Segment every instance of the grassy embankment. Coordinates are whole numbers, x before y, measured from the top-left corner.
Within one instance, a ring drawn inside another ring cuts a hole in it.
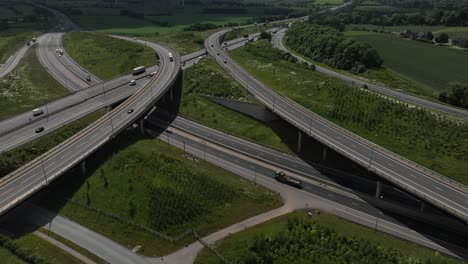
[[[232,235],[216,243],[215,248],[228,261],[238,263],[311,263],[312,259],[315,263],[337,263],[340,258],[347,259],[346,263],[415,263],[452,264],[465,262],[436,253],[431,250],[371,229],[347,221],[330,214],[322,213],[311,218],[306,217],[303,212],[298,211],[282,216]],[[211,252],[205,248],[198,254],[195,264],[212,264],[223,263]],[[265,256],[274,256],[275,262],[267,261]],[[351,245],[353,245],[353,249],[348,251],[344,250]],[[306,237],[299,245],[297,240]],[[262,247],[267,247],[271,250],[266,249],[261,252]],[[262,259],[267,262],[259,262],[258,259]],[[396,262],[397,257],[403,262]],[[281,249],[275,250],[279,245]],[[391,255],[396,259],[391,260]],[[323,231],[328,228],[328,232]]]
[[[50,133],[12,150],[0,154],[0,178],[11,172],[49,150],[75,134],[96,120],[106,112],[102,110],[90,114]]]
[[[23,234],[21,233],[17,234],[13,233],[8,235],[0,234],[0,255],[2,263],[45,263],[49,264],[74,263],[82,263],[82,261],[78,259],[52,244],[32,234]]]
[[[468,67],[468,53],[463,51],[444,47],[440,47],[417,41],[413,41],[405,40],[393,35],[370,32],[352,32],[345,32],[346,36],[362,42],[368,43],[379,52],[380,56],[385,60],[383,66],[396,72],[415,82],[431,88],[436,92],[440,92],[447,87],[449,82],[458,81],[464,83],[468,83],[468,76],[465,71]]]
[[[103,35],[81,32],[72,32],[66,34],[63,39],[63,44],[67,53],[79,64],[97,76],[102,79],[108,79],[123,74],[129,74],[134,67],[141,66],[152,66],[156,64],[156,58],[154,54],[154,50],[150,48],[140,44]]]
[[[276,120],[269,122],[262,122],[255,119],[212,102],[203,96],[213,96],[250,102],[255,102],[255,99],[250,96],[245,90],[217,65],[212,58],[206,57],[199,61],[199,63],[184,71],[181,103],[179,109],[179,113],[185,117],[219,130],[243,138],[277,149],[281,151],[291,153],[292,151],[289,146],[294,144],[295,140],[295,134],[292,127],[280,120]]]
[[[384,67],[377,69],[376,68],[368,69],[363,73],[357,74],[352,73],[349,71],[332,68],[324,63],[315,61],[296,52],[286,45],[286,36],[283,40],[283,44],[291,53],[300,57],[314,64],[327,69],[332,70],[341,74],[355,78],[360,80],[387,87],[406,93],[422,97],[429,100],[435,101],[437,100],[438,92],[422,84],[412,80],[388,68]]]
[[[230,31],[225,34],[224,41],[228,41],[234,39],[243,37],[244,34],[251,34],[261,32],[273,27],[272,26],[271,24],[267,24],[265,27],[262,23],[261,25],[257,25],[235,29],[234,29]]]
[[[441,115],[434,116],[431,112],[421,109],[408,107],[364,90],[357,89],[333,78],[328,77],[308,69],[301,65],[283,60],[280,52],[264,40],[248,46],[231,52],[232,57],[257,78],[277,92],[288,97],[307,108],[345,128],[394,152],[461,183],[468,185],[468,165],[467,158],[468,142],[464,139],[468,138],[468,123]]]
[[[152,42],[161,43],[174,49],[181,55],[188,54],[199,50],[204,49],[204,39],[216,31],[217,30],[197,31],[187,31],[181,30],[179,31],[172,31],[159,34],[160,33],[151,35],[149,34],[141,36],[143,37],[141,38]]]
[[[57,98],[67,94],[68,92],[65,88],[52,78],[42,66],[37,59],[35,52],[35,46],[29,49],[24,57],[13,71],[0,80],[0,99],[2,102],[2,106],[0,109],[0,119],[5,118],[14,114],[20,113],[31,110],[35,107],[42,105]]]
[[[165,255],[195,240],[189,230],[194,230],[202,236],[242,220],[280,206],[281,202],[277,196],[262,188],[245,181],[234,175],[203,161],[187,159],[181,151],[158,140],[138,137],[131,132],[124,132],[113,142],[102,149],[87,162],[89,174],[84,176],[78,170],[70,172],[48,189],[61,189],[60,193],[52,191],[38,198],[36,202],[69,218],[131,249],[138,245],[144,246],[138,253],[151,256]],[[173,243],[138,227],[134,224],[146,227],[169,236],[176,237],[181,234],[188,234]],[[120,220],[95,212],[97,210],[118,216]]]
[[[23,46],[27,45],[27,42],[31,41],[33,37],[37,37],[43,34],[39,31],[30,31],[19,33],[12,35],[6,33],[0,30],[0,63],[5,63],[10,57],[15,52]]]

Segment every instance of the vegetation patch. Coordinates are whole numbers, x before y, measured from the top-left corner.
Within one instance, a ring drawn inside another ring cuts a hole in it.
[[[0,154],[0,178],[5,176],[23,165],[39,156],[72,136],[102,116],[105,112],[103,110],[95,112],[84,117],[41,137],[19,147],[9,151]]]
[[[181,115],[185,117],[219,130],[243,138],[277,149],[284,152],[291,153],[292,151],[289,146],[294,144],[296,140],[294,129],[282,120],[277,120],[269,122],[262,122],[235,111],[229,109],[208,100],[205,96],[217,96],[247,102],[256,102],[244,89],[221,69],[212,58],[207,57],[199,61],[198,64],[184,71],[181,104],[178,110]]]
[[[79,172],[71,171],[71,175],[61,177],[66,179],[51,188],[63,190],[60,194],[52,192],[44,197],[40,203],[48,207],[59,211],[59,213],[130,248],[140,245],[144,247],[140,253],[147,255],[164,255],[194,240],[192,230],[204,235],[247,218],[275,208],[281,205],[279,197],[232,174],[203,161],[187,159],[183,152],[158,140],[138,137],[131,132],[123,132],[112,144],[105,147],[88,163],[90,175],[81,176]],[[174,241],[169,240],[166,236],[172,237]],[[144,228],[154,230],[150,232]]]
[[[0,36],[0,63],[5,63],[13,54],[14,53],[29,42],[31,42],[32,38],[40,36],[42,33],[38,31],[29,31],[27,32],[19,33],[12,36]]]
[[[138,66],[152,66],[156,64],[156,60],[153,49],[140,44],[134,43],[124,40],[118,39],[105,35],[81,32],[72,32],[66,34],[63,39],[65,50],[68,54],[82,66],[97,76],[102,79],[108,79],[120,75],[130,73],[132,69]]]
[[[333,78],[324,76],[300,65],[283,60],[283,53],[273,48],[265,40],[231,52],[233,58],[258,79],[279,93],[288,97],[307,108],[352,132],[361,136],[426,167],[464,184],[468,184],[468,167],[467,158],[468,142],[464,139],[468,138],[468,123],[422,109],[411,107],[404,104],[368,91],[351,86]]]
[[[10,259],[15,263],[36,263],[40,264],[83,263],[78,259],[50,243],[32,234],[26,234],[15,234],[8,236],[0,233],[0,254],[4,253],[7,257],[7,260]],[[5,262],[5,259],[1,260]],[[10,263],[9,261],[4,263]]]
[[[276,218],[227,237],[215,244],[215,249],[230,263],[272,263],[276,264],[283,263],[406,263],[430,263],[447,264],[464,263],[463,261],[442,255],[420,246],[347,221],[326,213],[315,214],[312,218],[306,217],[304,212],[297,211],[290,214]],[[195,259],[196,264],[205,264],[224,263],[205,247]]]
[[[204,42],[205,38],[214,33],[214,30],[202,31],[173,31],[159,34],[159,33],[152,35],[145,35],[141,38],[153,42],[161,43],[165,45],[175,49],[179,54],[183,55],[191,53],[199,50],[204,49]]]
[[[16,68],[2,79],[0,79],[0,99],[2,103],[0,110],[0,120],[15,114],[29,111],[38,106],[43,105],[62,96],[66,95],[68,92],[65,88],[49,75],[39,62],[36,56],[34,47],[30,48]]]
[[[227,41],[243,37],[246,35],[252,34],[264,31],[265,31],[273,26],[269,24],[266,25],[262,24],[260,25],[256,25],[247,27],[237,28],[229,31],[225,34],[224,41]]]
[[[372,48],[369,44],[358,42],[344,38],[341,32],[327,27],[321,27],[301,22],[295,22],[287,32],[286,44],[294,50],[317,61],[322,62],[332,67],[339,69],[350,70],[354,72],[361,73],[370,68],[377,68],[381,66],[383,62],[376,50]]]

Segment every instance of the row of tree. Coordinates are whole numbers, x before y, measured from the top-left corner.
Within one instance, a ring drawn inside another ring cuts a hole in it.
[[[463,9],[452,11],[447,11],[436,9],[429,12],[409,13],[410,14],[401,13],[366,11],[355,12],[323,13],[317,13],[310,16],[309,19],[312,23],[326,25],[331,25],[337,28],[344,28],[344,25],[349,24],[369,24],[387,26],[412,25],[434,25],[457,26],[468,26],[468,7]]]
[[[442,92],[439,96],[439,100],[450,104],[456,106],[468,109],[468,85],[457,82],[451,82],[446,90]]]
[[[338,31],[334,29],[301,22],[298,22],[293,24],[287,32],[286,44],[297,52],[298,52],[319,62],[323,62],[332,67],[340,69],[349,70],[360,73],[364,72],[367,68],[380,67],[383,61],[375,49],[368,44],[359,42],[346,38]]]

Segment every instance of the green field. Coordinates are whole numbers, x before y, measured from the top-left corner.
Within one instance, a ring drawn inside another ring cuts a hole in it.
[[[131,249],[137,245],[142,245],[143,249],[139,253],[150,256],[165,255],[196,239],[191,233],[174,242],[168,241],[120,220],[98,214],[93,210],[99,210],[116,215],[133,223],[147,227],[169,236],[175,237],[193,229],[202,236],[237,222],[277,207],[281,205],[280,198],[264,189],[210,164],[199,160],[194,161],[184,156],[183,152],[158,140],[138,137],[133,132],[124,132],[110,145],[105,146],[101,153],[87,161],[89,174],[84,176],[78,171],[73,171],[68,175],[62,176],[63,180],[50,189],[60,189],[61,193],[55,192],[46,193],[38,202],[93,230],[103,234],[113,240]]]
[[[103,35],[81,32],[72,32],[66,34],[63,39],[64,48],[68,54],[82,66],[100,78],[107,79],[124,74],[129,74],[134,67],[143,65],[148,67],[156,64],[156,58],[154,54],[154,50],[143,45]]]
[[[12,150],[0,154],[0,178],[15,170],[24,164],[32,160],[75,134],[96,120],[104,114],[104,110],[100,110],[79,119],[52,132],[48,134]]]
[[[280,120],[271,121],[267,123],[259,121],[247,116],[212,102],[202,96],[215,96],[234,99],[238,100],[255,102],[255,100],[236,82],[228,75],[210,58],[203,58],[198,64],[184,71],[183,88],[181,102],[179,109],[179,113],[183,116],[208,126],[245,139],[280,150],[287,153],[292,153],[290,146],[295,144],[295,133],[294,129]]]
[[[315,3],[318,5],[339,5],[343,3],[343,0],[315,0]]]
[[[306,68],[301,64],[292,63],[284,60],[284,56],[265,41],[261,41],[230,52],[233,58],[258,79],[279,93],[290,98],[305,107],[347,129],[394,152],[468,186],[468,142],[464,139],[468,138],[468,123],[459,121],[442,115],[435,116],[432,112],[399,104],[375,94],[344,83],[334,78],[328,77]]]
[[[437,91],[441,91],[446,88],[448,83],[454,81],[458,81],[464,83],[468,83],[468,75],[466,71],[468,67],[468,52],[432,45],[415,41],[405,40],[393,35],[364,32],[346,32],[346,35],[356,40],[368,43],[379,52],[380,56],[384,59],[384,66],[412,80],[420,83]]]
[[[31,110],[38,106],[43,105],[69,93],[64,87],[52,78],[39,62],[36,56],[35,46],[28,50],[24,57],[13,71],[0,80],[0,99],[2,103],[0,110],[0,119],[6,118],[12,115]]]
[[[16,232],[10,235],[0,234],[0,257],[6,257],[1,259],[2,263],[47,263],[54,264],[71,263],[69,264],[78,263],[83,263],[78,259],[52,244],[32,234],[21,232],[17,233]],[[4,231],[4,228],[10,229],[9,227],[1,227]]]
[[[276,264],[283,263],[297,264],[302,263],[418,263],[446,264],[465,263],[464,261],[445,256],[423,247],[347,221],[327,213],[315,214],[313,218],[306,217],[304,212],[297,211],[290,214],[276,218],[227,237],[215,244],[215,248],[229,263],[272,263]],[[196,257],[195,264],[215,264],[222,263],[218,257],[205,248]]]

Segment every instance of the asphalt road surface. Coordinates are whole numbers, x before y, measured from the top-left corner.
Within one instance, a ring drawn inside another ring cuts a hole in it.
[[[427,100],[400,92],[390,88],[377,85],[347,76],[331,70],[315,65],[316,71],[324,74],[361,87],[367,85],[368,89],[377,93],[394,98],[407,103],[449,114],[456,115],[468,119],[468,111],[463,109],[439,103]],[[272,40],[273,46],[279,49],[289,53],[288,49],[283,45],[282,40],[285,34],[287,29],[281,29],[273,36]],[[312,64],[301,57],[291,53],[290,54],[295,57],[299,60],[308,64]]]
[[[212,34],[205,42],[205,47],[210,55],[238,82],[242,85],[269,109],[299,129],[305,134],[312,136],[324,144],[364,167],[365,167],[403,189],[458,217],[468,224],[468,192],[467,188],[446,178],[407,160],[339,127],[289,99],[279,95],[256,79],[238,65],[223,51],[220,41],[227,30]]]

